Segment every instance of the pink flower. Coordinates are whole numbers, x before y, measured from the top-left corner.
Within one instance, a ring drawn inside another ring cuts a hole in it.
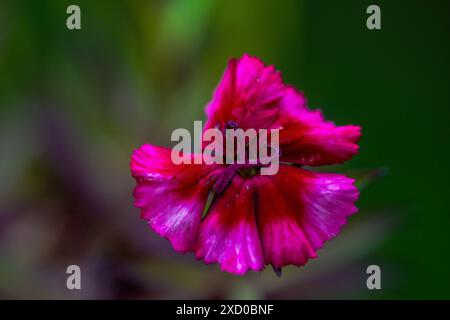
[[[137,183],[134,193],[136,207],[141,208],[141,215],[157,233],[169,240],[178,252],[195,252],[197,258],[209,263],[219,263],[222,270],[236,274],[245,274],[249,269],[259,271],[270,263],[276,271],[287,265],[304,265],[330,239],[337,235],[349,216],[358,210],[354,204],[359,195],[354,180],[339,174],[319,173],[303,169],[301,165],[316,166],[343,163],[357,153],[360,134],[360,126],[337,126],[333,123],[325,120],[320,111],[308,109],[304,95],[294,88],[283,83],[280,73],[271,66],[266,66],[257,58],[245,55],[241,59],[231,59],[220,83],[206,109],[208,118],[204,129],[232,127],[262,129],[280,129],[280,168],[276,175],[268,176],[260,175],[257,170],[231,165],[184,164],[176,165],[171,162],[171,149],[146,145],[134,152],[131,158],[131,172]],[[206,215],[202,217],[209,193],[214,191],[214,200]]]

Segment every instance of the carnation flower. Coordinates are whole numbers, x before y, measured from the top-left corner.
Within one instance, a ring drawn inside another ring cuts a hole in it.
[[[315,172],[302,168],[343,163],[357,153],[361,127],[352,125],[338,126],[324,118],[320,110],[309,110],[304,95],[293,87],[283,83],[280,73],[272,66],[265,66],[258,58],[245,55],[241,59],[230,59],[222,79],[206,109],[207,119],[204,129],[217,128],[223,131],[227,128],[256,129],[279,129],[279,171],[274,175],[260,175],[260,164],[251,165],[225,164],[174,164],[171,159],[171,149],[146,144],[134,152],[131,158],[131,172],[137,183],[134,193],[136,207],[141,208],[141,217],[147,220],[152,229],[169,240],[175,250],[183,253],[194,252],[197,258],[207,263],[219,263],[223,271],[243,275],[249,270],[261,271],[269,263],[278,272],[286,265],[302,266],[317,255],[317,251],[330,239],[337,235],[349,216],[357,211],[355,204],[359,194],[353,180],[341,174]],[[193,159],[202,154],[190,154]]]

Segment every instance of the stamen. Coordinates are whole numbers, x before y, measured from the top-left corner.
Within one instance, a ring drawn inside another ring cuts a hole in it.
[[[238,123],[236,121],[230,120],[228,121],[227,121],[225,125],[225,129],[237,129],[238,127]]]

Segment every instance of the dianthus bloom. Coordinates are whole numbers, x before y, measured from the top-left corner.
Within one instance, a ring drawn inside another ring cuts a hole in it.
[[[157,233],[169,240],[177,252],[194,252],[197,258],[209,263],[219,263],[223,271],[244,275],[249,269],[259,271],[270,263],[276,271],[289,264],[300,266],[316,256],[316,251],[322,247],[326,241],[337,235],[349,216],[358,210],[354,204],[359,195],[354,180],[339,174],[319,173],[300,168],[305,165],[311,167],[343,163],[357,153],[361,127],[352,125],[340,126],[325,120],[320,111],[308,109],[304,95],[291,86],[284,84],[280,74],[271,66],[265,66],[258,58],[245,55],[241,58],[230,60],[222,79],[206,109],[207,119],[204,129],[215,128],[222,130],[230,127],[246,129],[279,129],[280,168],[274,176],[260,175],[257,166],[217,164],[174,164],[171,159],[171,149],[146,145],[135,151],[131,158],[131,172],[137,183],[134,193],[136,207],[141,208],[141,215]],[[206,213],[205,207],[209,193],[214,194],[213,203]],[[202,156],[192,153],[191,158]]]

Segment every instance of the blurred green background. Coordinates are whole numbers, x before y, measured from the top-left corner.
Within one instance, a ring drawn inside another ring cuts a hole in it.
[[[261,1],[199,1],[48,1],[2,0],[0,4],[0,298],[106,298],[184,299],[189,298],[272,298],[303,299],[312,298],[363,299],[412,298],[417,299],[450,298],[449,136],[450,103],[450,6],[448,1]],[[364,128],[360,154],[346,165],[325,169],[356,175],[363,190],[358,204],[360,212],[352,217],[342,233],[319,252],[319,258],[301,268],[287,267],[280,280],[269,267],[263,272],[240,277],[222,273],[217,265],[207,266],[190,254],[181,255],[174,252],[168,242],[151,231],[132,204],[133,180],[128,169],[131,151],[144,143],[168,145],[172,130],[181,127],[191,128],[194,120],[204,120],[204,109],[230,57],[238,57],[246,52],[259,57],[283,72],[284,79],[305,92],[312,108],[321,108],[327,118],[339,124],[360,124]],[[82,291],[66,290],[66,266],[76,264],[82,268]],[[380,265],[382,272],[382,290],[369,291],[366,287],[366,267],[372,264]],[[71,3],[81,6],[82,30],[70,31],[66,28],[66,9]],[[371,3],[381,6],[382,30],[369,31],[366,27],[366,9]]]

